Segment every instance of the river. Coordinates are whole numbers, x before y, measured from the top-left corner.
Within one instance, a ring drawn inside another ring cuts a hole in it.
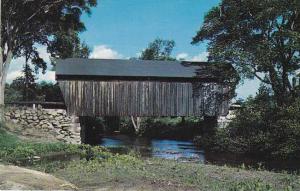
[[[105,136],[100,140],[100,145],[108,148],[117,152],[121,152],[134,151],[139,154],[143,157],[155,157],[167,159],[181,160],[185,160],[203,162],[205,161],[204,155],[204,151],[198,148],[194,145],[192,141],[186,141],[163,139],[159,139],[135,138],[123,135],[116,135],[114,136]]]
[[[216,153],[206,152],[201,148],[196,146],[192,141],[186,140],[155,139],[150,139],[139,137],[132,137],[124,135],[105,135],[99,140],[99,144],[107,148],[113,152],[118,153],[123,153],[134,152],[145,158],[150,157],[156,157],[166,159],[176,160],[182,162],[193,162],[207,164],[212,164],[234,166],[244,166],[247,168],[265,168],[265,169],[278,171],[285,170],[292,171],[300,169],[300,165],[299,161],[265,161],[258,157],[249,157],[242,156],[223,153]]]

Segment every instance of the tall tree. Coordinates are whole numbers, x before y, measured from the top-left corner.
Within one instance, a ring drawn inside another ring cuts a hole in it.
[[[23,72],[22,70],[24,76],[18,79],[23,81],[23,101],[31,101],[35,99],[35,90],[36,88],[35,77],[33,73],[33,71],[30,66],[27,59],[26,58],[26,62],[23,68]]]
[[[0,105],[4,105],[4,96],[5,82],[11,60],[18,57],[24,56],[24,52],[30,55],[30,59],[36,68],[41,68],[45,70],[47,65],[40,56],[37,50],[37,45],[43,45],[48,47],[48,50],[51,54],[59,49],[57,45],[57,40],[61,34],[66,34],[71,31],[76,35],[85,30],[84,24],[80,19],[82,14],[85,13],[90,14],[92,7],[96,6],[98,0],[12,0],[2,0],[1,5],[1,31],[0,40],[1,44],[0,55]]]
[[[175,46],[175,41],[171,40],[165,40],[158,38],[153,41],[154,42],[149,43],[148,47],[144,50],[143,50],[141,55],[139,58],[139,59],[144,60],[159,60],[161,61],[166,60],[173,61],[171,60],[176,60],[175,58],[171,57],[172,52]],[[137,134],[138,134],[140,130],[141,122],[142,122],[140,117],[136,117],[136,120],[132,115],[131,119],[135,130]]]
[[[63,59],[68,58],[88,58],[91,52],[90,48],[88,46],[85,42],[81,42],[81,41],[78,35],[78,32],[73,30],[68,30],[70,31],[58,33],[53,40],[53,42],[48,48],[48,49],[51,53],[51,55],[52,65],[55,67],[57,58]]]
[[[285,105],[295,92],[290,79],[295,76],[296,71],[300,68],[300,0],[222,0],[219,6],[212,8],[206,16],[203,25],[193,39],[192,43],[195,44],[208,40],[209,42],[210,61],[223,62],[228,62],[233,64],[243,77],[248,78],[257,78],[262,82],[271,86],[275,96],[278,105]]]
[[[142,53],[140,57],[140,59],[145,60],[174,60],[176,59],[171,57],[171,56],[173,49],[175,46],[175,42],[172,40],[163,40],[158,38],[151,42],[146,49],[142,51]]]

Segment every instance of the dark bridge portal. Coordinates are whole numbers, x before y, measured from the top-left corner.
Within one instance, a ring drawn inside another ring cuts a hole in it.
[[[161,61],[121,60],[91,59],[68,59],[58,61],[56,75],[58,81],[63,94],[68,113],[71,115],[84,116],[182,116],[215,116],[228,114],[228,99],[226,95],[228,92],[228,87],[219,79],[223,71],[218,70],[215,66],[207,63],[195,62]]]

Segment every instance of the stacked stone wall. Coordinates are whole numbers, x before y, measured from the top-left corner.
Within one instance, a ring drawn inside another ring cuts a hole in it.
[[[55,132],[58,140],[70,143],[80,143],[80,125],[78,119],[74,117],[67,116],[66,111],[62,109],[44,109],[39,107],[35,109],[27,107],[12,107],[6,109],[5,114],[5,118],[6,120],[20,125],[24,127],[33,128],[37,128]]]

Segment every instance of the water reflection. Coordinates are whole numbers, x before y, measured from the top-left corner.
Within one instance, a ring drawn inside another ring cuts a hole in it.
[[[103,137],[100,143],[101,147],[102,145],[111,149],[118,149],[119,152],[121,148],[125,149],[128,148],[137,152],[143,157],[155,157],[167,159],[171,159],[185,161],[192,161],[203,162],[205,161],[204,152],[198,148],[190,141],[184,141],[170,140],[162,139],[164,140],[156,139],[151,139],[153,140],[142,138],[132,138],[122,135],[116,135],[118,136]]]
[[[123,154],[133,151],[140,154],[142,158],[143,157],[156,157],[166,159],[170,159],[177,160],[181,162],[193,162],[219,165],[240,166],[242,165],[251,168],[263,168],[276,171],[285,170],[292,172],[297,172],[300,168],[300,161],[290,160],[292,161],[268,160],[264,160],[264,158],[255,156],[249,156],[235,155],[228,153],[215,153],[205,152],[199,148],[194,145],[192,141],[183,141],[163,139],[156,139],[136,138],[123,135],[114,135],[112,136],[103,136],[101,139],[99,144],[108,148],[113,152]]]

